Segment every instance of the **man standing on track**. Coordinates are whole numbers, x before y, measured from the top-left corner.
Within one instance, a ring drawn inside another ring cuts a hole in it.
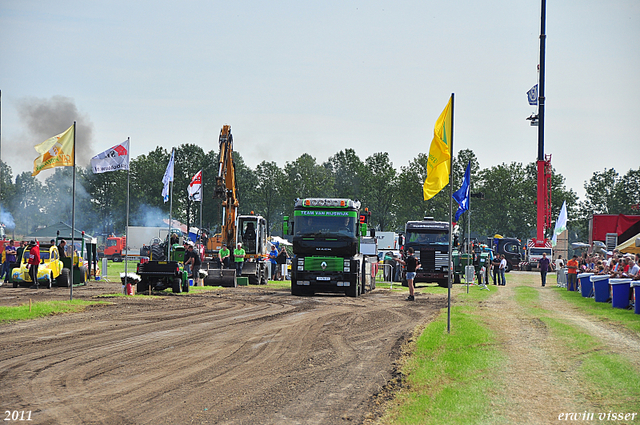
[[[502,286],[506,286],[506,279],[505,275],[507,266],[507,262],[504,254],[501,254],[500,258],[499,269],[499,275],[501,280],[501,284]]]
[[[29,245],[30,251],[28,263],[29,263],[29,274],[32,280],[33,284],[29,289],[38,289],[38,283],[37,279],[38,273],[38,267],[40,263],[40,255],[39,246],[36,240],[32,240]]]
[[[245,251],[242,247],[242,243],[238,243],[236,249],[234,249],[234,259],[236,271],[236,276],[239,277],[241,276],[245,257],[246,253]]]
[[[406,259],[406,265],[407,269],[406,278],[408,283],[409,291],[409,295],[406,300],[409,301],[414,301],[414,281],[416,274],[416,270],[420,268],[420,264],[413,254],[414,252],[413,248],[409,247],[407,251],[408,256]]]
[[[578,257],[577,255],[573,255],[573,258],[567,262],[568,273],[567,276],[567,289],[570,291],[576,291],[577,275],[577,271],[579,266]]]
[[[545,287],[546,283],[546,277],[549,270],[550,262],[549,258],[547,258],[546,253],[542,253],[542,257],[539,261],[539,266],[541,275],[541,279],[542,287]]]

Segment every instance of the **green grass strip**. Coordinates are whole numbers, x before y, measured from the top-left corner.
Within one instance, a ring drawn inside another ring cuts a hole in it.
[[[84,310],[85,306],[96,304],[109,304],[105,302],[77,300],[71,301],[50,301],[33,303],[30,309],[29,304],[25,304],[18,306],[0,306],[0,323],[38,318],[55,314],[76,312]]]
[[[446,333],[446,309],[442,312],[438,318],[427,326],[416,342],[415,351],[403,368],[408,388],[399,393],[396,401],[400,403],[387,414],[387,423],[400,424],[441,424],[445,423],[470,424],[486,422],[492,415],[492,409],[487,400],[487,393],[495,391],[496,382],[492,377],[498,377],[502,355],[497,348],[495,336],[482,322],[476,307],[472,305],[452,307],[451,335]],[[480,299],[488,297],[488,291],[481,295],[476,287],[469,299]]]

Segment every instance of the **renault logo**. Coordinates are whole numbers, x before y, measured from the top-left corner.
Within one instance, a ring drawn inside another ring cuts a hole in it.
[[[321,264],[321,267],[324,271],[327,267],[327,264],[324,260]]]

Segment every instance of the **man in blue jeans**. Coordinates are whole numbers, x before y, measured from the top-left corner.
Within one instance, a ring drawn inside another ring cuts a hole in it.
[[[507,262],[504,254],[501,254],[500,259],[499,270],[499,274],[501,282],[502,283],[498,282],[499,285],[506,286],[506,281],[505,274],[507,266]]]
[[[542,257],[539,261],[539,265],[541,276],[542,287],[545,287],[546,283],[546,277],[549,270],[550,261],[547,257],[545,252],[544,254],[543,252]]]
[[[405,262],[407,269],[406,278],[408,283],[409,291],[409,296],[405,299],[408,301],[414,301],[414,279],[416,275],[416,270],[421,267],[420,263],[414,255],[414,250],[410,247],[407,251],[408,256]]]

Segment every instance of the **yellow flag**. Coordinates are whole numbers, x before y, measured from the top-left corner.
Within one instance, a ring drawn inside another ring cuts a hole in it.
[[[446,107],[436,122],[434,130],[434,136],[430,147],[427,168],[427,175],[423,187],[424,200],[430,199],[445,187],[449,182],[451,150],[452,120],[451,110],[452,106],[452,99],[451,97]]]
[[[42,170],[63,166],[74,166],[74,143],[75,123],[64,132],[48,139],[40,144],[35,146],[36,151],[41,154],[34,161],[34,168],[32,176],[36,176]]]

